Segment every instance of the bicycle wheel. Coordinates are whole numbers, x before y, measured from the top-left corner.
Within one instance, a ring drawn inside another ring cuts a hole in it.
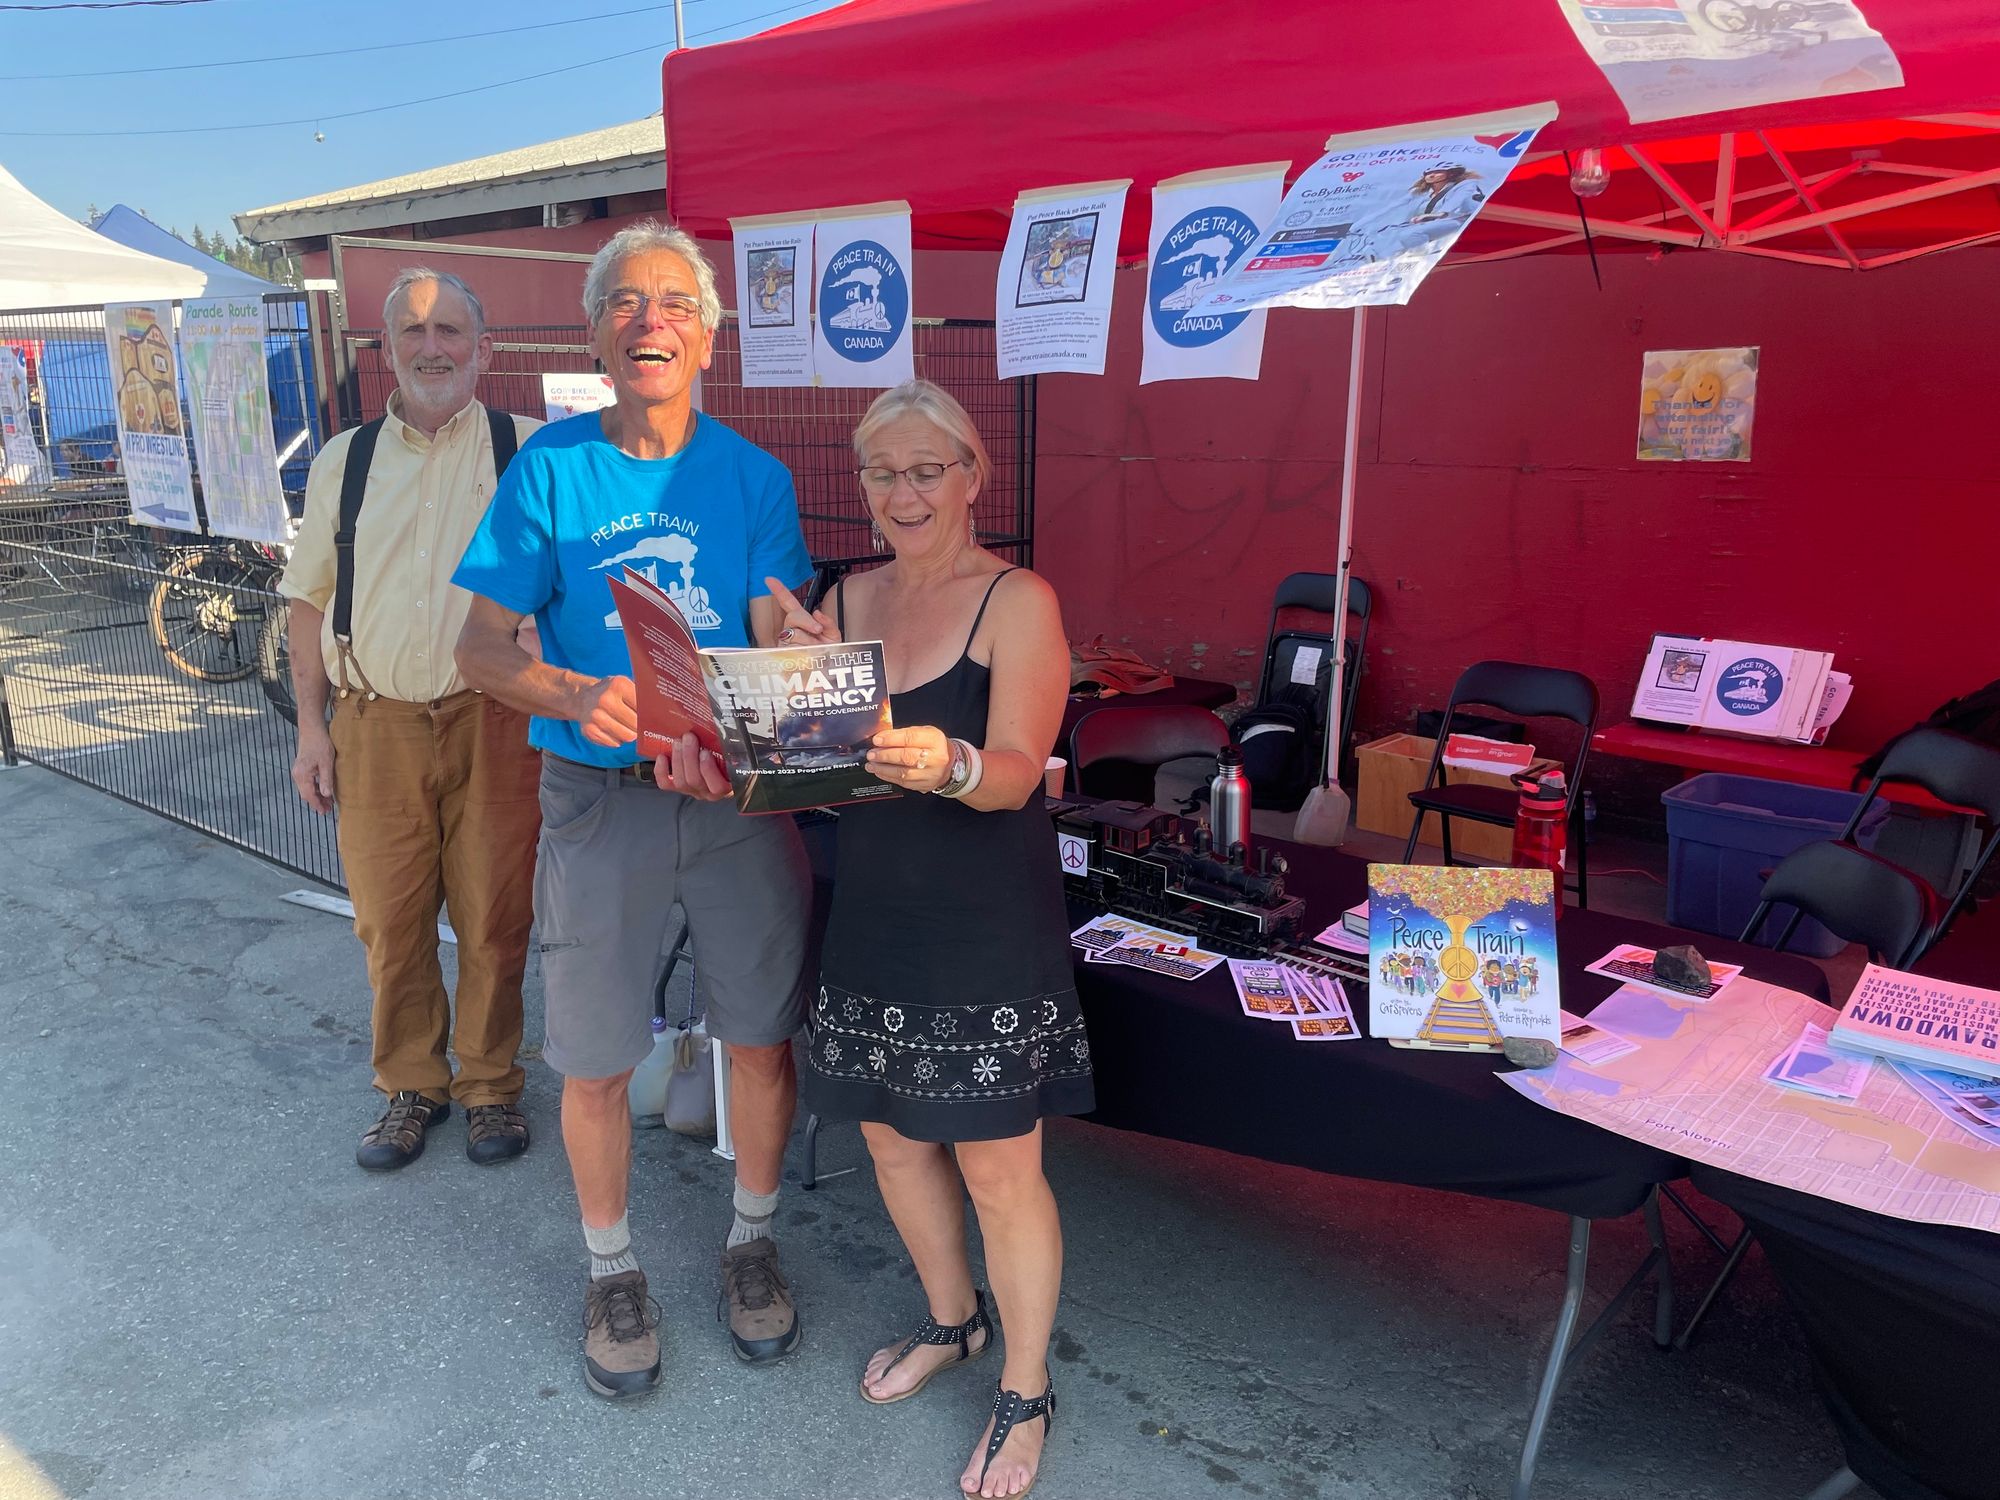
[[[280,715],[294,727],[298,722],[298,708],[289,665],[289,609],[273,608],[261,634],[259,652],[260,683],[265,696]]]
[[[171,666],[198,680],[219,683],[241,680],[257,670],[259,635],[268,611],[257,589],[259,573],[228,549],[205,549],[176,558],[149,597],[148,620],[152,636]]]

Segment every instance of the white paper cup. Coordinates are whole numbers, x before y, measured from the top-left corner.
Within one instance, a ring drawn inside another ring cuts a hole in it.
[[[1046,795],[1053,797],[1059,797],[1063,794],[1065,773],[1067,768],[1067,762],[1065,758],[1052,756],[1046,760],[1044,784]]]

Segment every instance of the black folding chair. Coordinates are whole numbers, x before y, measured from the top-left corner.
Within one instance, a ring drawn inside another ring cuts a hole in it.
[[[1474,705],[1496,708],[1521,719],[1559,719],[1579,725],[1582,737],[1573,763],[1564,768],[1567,779],[1565,817],[1569,827],[1568,847],[1573,856],[1578,907],[1588,905],[1587,856],[1579,816],[1581,794],[1598,705],[1598,693],[1591,679],[1574,671],[1503,661],[1482,661],[1464,670],[1451,692],[1423,788],[1408,795],[1415,811],[1402,862],[1413,860],[1425,815],[1436,812],[1440,818],[1443,861],[1452,865],[1451,822],[1456,817],[1505,828],[1513,825],[1520,797],[1512,788],[1444,783],[1442,759],[1455,715],[1460,708]]]
[[[1878,771],[1837,839],[1844,845],[1854,845],[1856,830],[1886,781],[1918,786],[1942,802],[1977,812],[1987,824],[1985,837],[1963,879],[1949,889],[1936,891],[1944,910],[1919,949],[1907,956],[1910,964],[1942,939],[1960,912],[1974,905],[1973,890],[2000,848],[2000,749],[1948,730],[1921,725],[1899,736],[1884,749]],[[1781,948],[1802,917],[1794,914],[1776,945]]]
[[[1337,574],[1299,571],[1284,578],[1274,593],[1256,702],[1266,702],[1288,685],[1307,686],[1297,679],[1307,676],[1315,724],[1325,726],[1335,637],[1331,618],[1337,606]],[[1347,612],[1353,629],[1347,636],[1340,719],[1343,737],[1341,760],[1344,767],[1348,757],[1372,611],[1372,590],[1367,581],[1349,574]],[[1323,632],[1279,627],[1285,610],[1302,610],[1329,616],[1329,628]],[[1315,740],[1315,766],[1325,763],[1324,740]],[[1300,662],[1302,650],[1319,653],[1308,665]]]
[[[1213,711],[1191,705],[1113,705],[1094,710],[1077,721],[1070,738],[1071,787],[1082,795],[1150,803],[1154,795],[1154,779],[1160,765],[1190,756],[1215,756],[1229,740],[1229,729]]]
[[[1940,902],[1925,882],[1902,867],[1849,844],[1828,840],[1806,844],[1785,857],[1767,878],[1740,941],[1751,943],[1774,906],[1787,905],[1797,909],[1772,946],[1782,951],[1803,916],[1810,916],[1842,939],[1863,944],[1871,961],[1905,968],[1922,949],[1935,926]],[[1684,1349],[1747,1253],[1752,1232],[1745,1226],[1728,1249],[1718,1274],[1674,1344]],[[1684,1201],[1667,1189],[1669,1198],[1716,1244],[1720,1240]]]

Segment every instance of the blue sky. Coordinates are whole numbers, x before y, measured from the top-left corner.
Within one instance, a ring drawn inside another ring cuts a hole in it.
[[[202,0],[173,6],[9,14],[0,20],[0,162],[35,193],[73,217],[123,201],[169,227],[235,230],[229,216],[250,208],[638,118],[660,110],[660,62],[673,40],[673,6],[618,0]],[[835,0],[682,0],[691,46],[765,29],[830,6]],[[109,76],[115,71],[413,42],[425,45],[304,60]],[[334,116],[568,67],[628,51],[633,55],[449,100],[343,119]],[[91,136],[81,132],[172,129],[276,120],[302,123],[201,133]],[[574,22],[506,35],[492,33],[554,21]]]

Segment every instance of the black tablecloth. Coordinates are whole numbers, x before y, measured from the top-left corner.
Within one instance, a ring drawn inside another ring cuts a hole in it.
[[[1591,1218],[1615,1217],[1636,1210],[1654,1184],[1686,1174],[1683,1159],[1549,1110],[1517,1095],[1494,1075],[1510,1066],[1496,1054],[1460,1054],[1396,1048],[1375,1039],[1310,1044],[1294,1039],[1287,1024],[1243,1016],[1224,968],[1189,983],[1123,967],[1084,964],[1074,967],[1092,1044],[1099,1123],[1337,1174],[1406,1183],[1519,1201]],[[1654,946],[1692,940],[1710,959],[1741,964],[1754,977],[1825,998],[1825,976],[1809,960],[1570,907],[1557,926],[1563,1005],[1586,1013],[1618,986],[1582,969],[1620,942]],[[1365,862],[1332,850],[1287,847],[1290,889],[1306,901],[1312,933],[1366,895]],[[1365,989],[1351,984],[1348,992],[1366,1029]],[[1077,926],[1094,913],[1079,906]]]
[[[1751,1228],[1805,1330],[1816,1377],[1854,1471],[1889,1500],[1991,1500],[2000,1493],[2000,1234],[1892,1218],[1695,1163],[1694,1186],[1737,1212]]]

